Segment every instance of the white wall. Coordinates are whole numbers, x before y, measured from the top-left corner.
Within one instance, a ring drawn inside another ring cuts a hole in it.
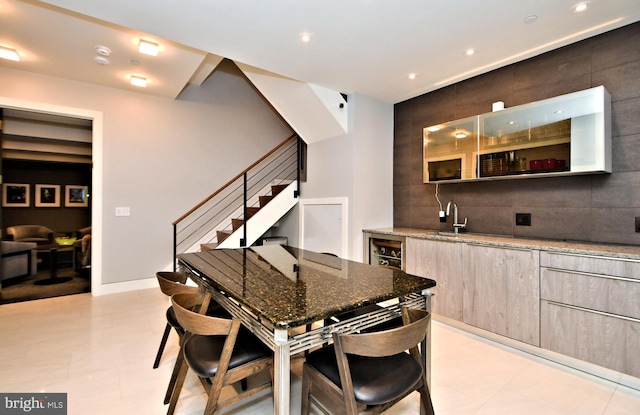
[[[359,94],[353,94],[348,97],[349,101],[349,133],[314,143],[308,145],[307,174],[307,182],[301,184],[302,199],[314,199],[347,197],[349,210],[348,217],[348,258],[360,262],[363,257],[363,247],[362,228],[391,227],[393,222],[393,105]],[[291,245],[300,246],[297,224],[300,211],[296,206],[281,222],[281,226],[276,233],[288,237]]]
[[[102,283],[107,284],[149,278],[172,263],[172,222],[193,206],[291,134],[290,130],[243,78],[224,69],[213,74],[201,87],[187,88],[176,101],[135,93],[0,68],[0,104],[4,98],[84,109],[101,113],[103,117],[103,140],[102,227],[102,270],[93,270],[102,274]],[[126,206],[131,207],[131,217],[114,217],[115,207]]]

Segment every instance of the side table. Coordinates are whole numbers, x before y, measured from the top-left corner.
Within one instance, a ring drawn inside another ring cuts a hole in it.
[[[51,244],[49,245],[39,245],[36,249],[38,253],[49,252],[49,259],[50,277],[49,279],[39,280],[34,282],[35,285],[49,285],[67,282],[72,280],[74,277],[58,277],[57,272],[59,255],[58,254],[62,252],[72,252],[72,263],[75,263],[75,250],[73,245],[67,245]]]

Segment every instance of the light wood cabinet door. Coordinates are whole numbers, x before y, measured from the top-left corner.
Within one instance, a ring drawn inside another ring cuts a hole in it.
[[[435,294],[431,299],[431,306],[434,313],[454,319],[462,322],[462,264],[461,249],[463,244],[456,242],[438,241],[414,238],[407,238],[405,258],[407,273],[429,278],[435,280],[437,285],[431,290]]]
[[[463,250],[463,321],[468,324],[502,335],[537,346],[540,344],[539,325],[540,321],[539,306],[539,251],[535,250],[507,248],[465,244]]]
[[[636,377],[640,377],[640,359],[638,359],[638,350],[640,350],[640,320],[624,318],[609,314],[542,300],[541,305],[541,347],[550,350]]]

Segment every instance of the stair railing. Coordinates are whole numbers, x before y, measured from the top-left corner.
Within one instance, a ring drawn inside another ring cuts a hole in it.
[[[287,184],[300,177],[301,159],[301,139],[294,133],[213,193],[172,223],[174,242],[173,262],[174,270],[177,269],[177,254],[195,250],[194,247],[209,243],[213,243],[217,237],[215,232],[229,228],[219,228],[239,211],[243,212],[244,226],[244,236],[242,246],[246,243],[247,216],[248,208],[258,205],[258,194],[270,185],[278,185]],[[300,193],[300,179],[295,192],[296,198]]]

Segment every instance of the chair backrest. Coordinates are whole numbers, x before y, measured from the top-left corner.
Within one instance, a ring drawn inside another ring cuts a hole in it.
[[[166,278],[160,271],[156,275],[161,290],[165,295],[170,296],[181,293],[187,293],[196,294],[200,292],[200,288],[196,286],[187,285],[181,282]],[[166,275],[169,277],[179,278],[175,274],[174,276]]]
[[[183,272],[173,271],[175,272],[165,271],[161,271],[156,273],[156,275],[168,280],[181,283],[184,284],[187,280],[187,274]]]
[[[430,313],[424,310],[402,308],[404,325],[383,331],[359,334],[345,334],[333,333],[333,337],[336,348],[336,353],[345,353],[371,357],[381,357],[394,355],[415,347],[426,338],[427,331],[430,321]]]
[[[233,339],[234,343],[240,326],[240,320],[236,319],[229,319],[209,316],[192,311],[203,303],[203,299],[208,296],[200,293],[195,294],[191,293],[180,293],[172,296],[171,301],[177,319],[181,326],[188,332],[199,335],[225,335],[230,336],[234,334]]]

